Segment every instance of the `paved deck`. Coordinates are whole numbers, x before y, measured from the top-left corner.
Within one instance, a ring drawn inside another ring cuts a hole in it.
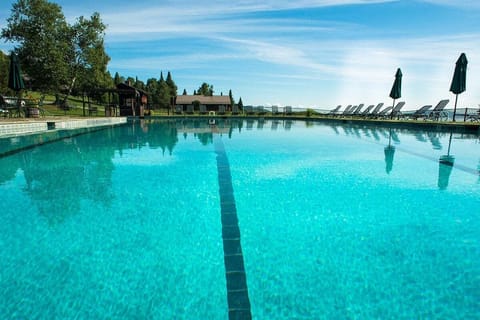
[[[293,114],[286,116],[253,116],[237,115],[233,116],[227,115],[217,115],[213,116],[203,115],[167,115],[147,117],[147,118],[166,119],[191,118],[210,119],[228,118],[237,119],[252,119],[261,118],[267,120],[281,120],[328,121],[346,123],[366,123],[374,125],[385,125],[403,127],[412,127],[447,130],[475,132],[480,133],[480,122],[446,121],[403,120],[377,119],[372,119],[349,117],[337,117],[319,116],[307,117],[303,115],[297,115]],[[126,117],[92,117],[88,118],[82,117],[68,117],[59,116],[55,117],[35,118],[0,118],[0,137],[38,133],[52,129],[74,129],[126,123],[128,118]]]
[[[54,129],[61,129],[65,130],[74,129],[95,127],[125,123],[127,122],[127,117],[106,117],[84,118],[56,117],[47,117],[45,118],[0,118],[0,138],[10,136],[38,133]]]

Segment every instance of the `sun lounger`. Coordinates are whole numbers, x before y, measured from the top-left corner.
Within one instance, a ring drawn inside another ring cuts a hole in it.
[[[354,115],[354,114],[359,107],[359,106],[356,105],[354,106],[347,112],[345,113],[344,111],[344,116],[350,116]]]
[[[401,114],[400,110],[405,104],[405,102],[400,102],[394,107],[388,107],[381,111],[378,115],[378,117],[385,118],[389,118],[393,119],[393,117],[397,116],[398,118]]]
[[[387,117],[393,108],[391,105],[390,107],[386,107],[386,108],[379,112],[378,113],[376,116],[376,118],[383,118]]]
[[[368,115],[368,114],[374,107],[374,105],[369,105],[366,109],[359,114],[360,115],[363,117],[369,116]]]
[[[327,115],[332,116],[336,116],[338,113],[341,107],[341,105],[338,105],[337,107],[331,110],[327,113]]]
[[[361,114],[361,109],[363,108],[364,104],[361,104],[357,106],[357,107],[352,114],[352,116],[356,116]]]
[[[393,120],[393,117],[397,117],[397,120],[402,114],[400,110],[401,110],[405,104],[405,102],[398,102],[397,104],[392,110],[390,114],[390,116]]]
[[[413,113],[409,115],[407,114],[402,117],[404,117],[416,120],[419,118],[426,118],[427,116],[427,111],[432,108],[432,105],[425,105],[417,110]]]
[[[349,114],[351,109],[353,108],[352,105],[348,105],[345,109],[341,114],[341,116],[344,116]]]
[[[448,118],[448,113],[444,110],[449,101],[448,99],[444,99],[446,100],[441,100],[429,114],[427,119],[438,121],[446,121]]]
[[[367,117],[377,117],[380,111],[384,104],[383,103],[379,103],[372,111],[372,112],[367,115]]]

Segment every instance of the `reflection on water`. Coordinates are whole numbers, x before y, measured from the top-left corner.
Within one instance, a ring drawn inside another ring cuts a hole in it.
[[[244,130],[285,131],[285,133],[295,127],[310,129],[320,127],[330,134],[371,142],[371,151],[377,153],[384,149],[385,172],[389,175],[395,172],[394,165],[399,151],[439,162],[438,179],[438,188],[443,190],[447,188],[454,168],[478,175],[477,158],[472,166],[462,164],[462,155],[453,156],[456,145],[462,140],[478,141],[478,135],[474,134],[440,131],[427,131],[410,128],[395,128],[326,122],[305,122],[288,120],[197,119],[157,120],[153,119],[130,122],[126,125],[62,139],[55,142],[17,152],[8,152],[8,156],[0,157],[0,187],[19,176],[25,180],[25,193],[43,216],[51,223],[58,223],[81,210],[81,202],[86,200],[100,203],[108,207],[115,197],[112,191],[112,173],[115,168],[113,160],[117,152],[120,156],[125,150],[146,148],[162,150],[163,156],[169,156],[173,154],[180,137],[192,136],[203,145],[212,144],[214,134],[219,134],[229,138],[242,134]],[[35,142],[42,143],[46,137],[41,135],[34,135],[23,138],[19,137],[0,139],[1,150],[11,150],[12,145]],[[408,148],[413,144],[421,144],[423,152],[419,155]],[[446,154],[435,157],[431,155],[438,150],[443,150],[448,143]],[[22,139],[29,140],[22,143]]]

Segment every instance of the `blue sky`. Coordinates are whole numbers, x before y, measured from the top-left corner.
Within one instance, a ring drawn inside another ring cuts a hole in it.
[[[161,72],[171,72],[181,94],[184,88],[190,94],[204,82],[212,84],[216,94],[227,93],[231,89],[235,98],[242,97],[244,104],[292,106],[332,109],[335,105],[393,103],[388,96],[398,67],[402,68],[403,76],[402,100],[406,101],[406,109],[415,109],[426,104],[436,104],[440,99],[448,98],[452,107],[455,97],[449,90],[455,63],[461,53],[465,52],[469,61],[467,76],[467,91],[459,96],[458,106],[477,107],[480,102],[480,6],[479,0],[287,0],[247,0],[233,1],[206,0],[84,1],[57,0],[68,20],[72,22],[80,15],[89,16],[97,10],[108,27],[106,33],[106,49],[111,58],[109,69],[113,75],[116,71],[125,76],[133,76],[145,81],[149,78],[158,78]],[[0,4],[0,26],[4,27],[14,1],[2,0]],[[0,49],[7,53],[11,44],[0,42]]]

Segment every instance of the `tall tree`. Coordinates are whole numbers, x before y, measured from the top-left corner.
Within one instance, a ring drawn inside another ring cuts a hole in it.
[[[59,5],[43,0],[18,0],[12,7],[11,15],[7,20],[7,26],[2,29],[1,37],[10,42],[16,43],[17,45],[14,50],[18,55],[21,61],[24,72],[32,78],[32,84],[36,87],[42,89],[56,89],[68,82],[69,74],[69,67],[68,54],[70,51],[70,43],[69,39],[70,33],[69,27]]]
[[[4,92],[8,91],[8,82],[9,62],[9,57],[0,50],[0,92]]]
[[[101,20],[99,13],[95,13],[88,19],[82,16],[77,19],[76,23],[70,27],[70,46],[71,50],[70,65],[70,83],[69,92],[73,91],[76,81],[80,82],[78,86],[79,90],[90,90],[97,87],[103,87],[111,85],[111,78],[107,70],[107,66],[110,59],[106,53],[104,47],[104,32],[106,27]]]
[[[68,88],[68,92],[74,91],[74,86],[78,81],[78,91],[94,86],[111,85],[111,77],[107,70],[109,58],[105,51],[103,39],[106,27],[102,22],[98,13],[94,13],[90,18],[80,17],[71,26],[67,23],[60,6],[45,0],[18,0],[12,7],[11,15],[7,20],[7,26],[2,29],[1,37],[17,45],[14,50],[19,56],[25,73],[29,75],[32,80],[32,85],[41,90],[58,90],[62,88]]]
[[[146,86],[146,90],[150,95],[150,101],[151,103],[154,107],[159,106],[159,85],[158,81],[154,78],[151,78],[147,80]]]
[[[213,87],[213,85],[210,85],[204,82],[199,88],[197,91],[197,94],[207,96],[212,96],[214,92]]]
[[[166,82],[169,88],[170,92],[170,96],[172,97],[176,97],[177,95],[177,86],[173,80],[171,74],[169,70],[167,74]]]
[[[241,96],[239,99],[238,106],[240,110],[243,110],[243,102]]]
[[[232,108],[235,103],[232,92],[231,88],[229,91],[229,95],[231,106],[232,106]]]
[[[184,89],[182,95],[187,95],[187,93],[186,89]]]
[[[118,72],[116,72],[114,76],[114,84],[117,85],[121,83],[124,83],[125,82],[125,78],[120,76]]]
[[[134,85],[136,80],[132,77],[128,76],[130,77],[127,77],[126,82],[128,85],[132,86]]]
[[[138,79],[138,77],[135,78],[135,84],[134,82],[133,86],[138,89],[145,90],[145,86],[144,82]]]
[[[159,104],[160,108],[169,108],[171,99],[170,90],[170,88],[164,79],[163,74],[161,71],[159,82],[158,80],[158,91],[157,95],[158,95]]]

